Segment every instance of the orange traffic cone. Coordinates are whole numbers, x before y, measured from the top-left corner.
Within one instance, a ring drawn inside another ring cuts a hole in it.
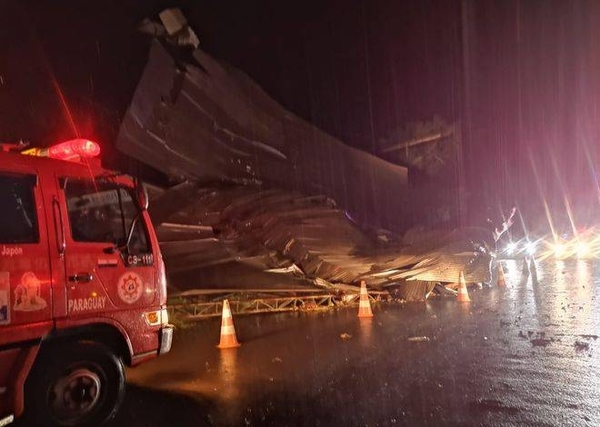
[[[529,267],[533,283],[537,283],[538,282],[538,278],[536,262],[534,257],[531,257],[530,259],[530,263]]]
[[[460,271],[459,278],[459,284],[457,292],[457,301],[462,302],[470,302],[470,299],[468,293],[464,276],[463,271]]]
[[[361,281],[360,295],[358,315],[359,318],[368,318],[373,317],[373,315],[370,304],[369,297],[367,292],[366,285],[365,281]]]
[[[217,347],[221,349],[240,347],[240,344],[237,340],[231,312],[228,300],[224,300],[223,303],[222,320],[220,338],[220,342]]]
[[[524,258],[522,270],[522,276],[525,277],[529,277],[530,273],[529,264],[527,257],[525,258]]]
[[[505,287],[506,285],[506,281],[505,276],[502,265],[501,263],[498,263],[498,273],[497,271],[498,276],[497,281],[497,285],[500,287]]]

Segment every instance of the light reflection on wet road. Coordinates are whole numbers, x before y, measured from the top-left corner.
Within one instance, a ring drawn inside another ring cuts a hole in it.
[[[600,360],[598,356],[600,321],[600,262],[569,261],[547,261],[538,265],[539,284],[521,279],[521,263],[509,260],[505,263],[508,288],[486,288],[471,292],[472,302],[467,304],[440,298],[424,303],[377,305],[374,320],[358,320],[354,308],[324,313],[301,313],[235,317],[236,328],[242,347],[235,350],[218,351],[219,319],[205,321],[179,332],[171,354],[129,372],[130,386],[124,407],[112,426],[295,425],[318,426],[392,426],[400,425],[471,426],[535,425],[539,426],[600,425]],[[422,336],[430,340],[411,341],[407,338]]]

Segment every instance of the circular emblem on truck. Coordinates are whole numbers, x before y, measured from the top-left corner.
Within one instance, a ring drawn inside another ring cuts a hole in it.
[[[140,276],[134,273],[124,273],[119,279],[117,289],[119,297],[125,302],[129,304],[132,304],[139,300],[142,294],[143,290],[142,280]]]

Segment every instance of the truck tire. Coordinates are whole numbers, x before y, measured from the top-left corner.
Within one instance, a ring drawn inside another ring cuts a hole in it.
[[[125,388],[125,374],[122,360],[104,345],[92,342],[79,342],[53,346],[43,349],[27,381],[26,394],[25,419],[40,425],[56,427],[68,427],[97,426],[113,418],[123,400]]]

